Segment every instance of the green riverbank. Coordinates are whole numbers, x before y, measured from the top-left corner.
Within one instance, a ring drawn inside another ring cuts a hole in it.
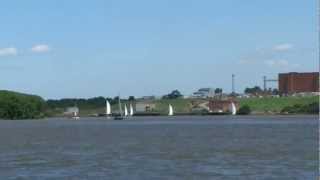
[[[269,97],[265,98],[240,98],[236,100],[239,102],[240,107],[247,106],[251,109],[251,114],[283,114],[283,110],[296,106],[301,107],[307,106],[314,103],[319,104],[319,96],[313,96],[311,97],[287,97],[273,98]],[[154,100],[153,103],[155,103],[155,108],[153,112],[159,113],[165,116],[168,112],[168,104],[171,104],[174,108],[175,113],[179,113],[183,114],[192,112],[192,105],[193,99],[163,99],[159,100]],[[104,113],[106,108],[104,106],[97,108],[83,108],[82,109],[80,105],[80,115],[84,116],[89,114]],[[293,114],[314,114],[297,110],[297,112],[290,112]],[[112,105],[112,110],[116,111],[118,110],[118,106],[119,105],[116,104]],[[129,103],[124,101],[123,101],[123,103]]]
[[[87,116],[95,114],[101,114],[105,112],[105,99],[102,97],[92,98],[88,100],[84,99],[71,99],[57,100],[53,103],[44,100],[39,96],[7,91],[0,91],[0,119],[30,119],[46,117],[53,117],[62,116],[66,108],[72,106],[76,103],[80,110],[80,116]],[[239,102],[240,108],[245,106],[249,107],[251,114],[259,114],[263,115],[274,114],[318,114],[319,110],[319,96],[314,96],[310,97],[284,97],[274,98],[270,97],[260,98],[240,98],[236,100]],[[168,113],[168,104],[172,105],[176,114],[189,114],[192,112],[195,99],[158,99],[151,102],[155,104],[154,113],[165,115]],[[113,101],[112,106],[113,112],[117,112],[118,108],[116,101]],[[122,99],[122,103],[130,103],[127,101]]]
[[[306,106],[310,104],[316,103],[319,104],[319,96],[312,96],[308,97],[290,97],[270,98],[246,98],[238,99],[239,103],[240,103],[240,107],[245,105],[249,106],[253,114],[266,114],[279,113],[286,108],[296,106]]]

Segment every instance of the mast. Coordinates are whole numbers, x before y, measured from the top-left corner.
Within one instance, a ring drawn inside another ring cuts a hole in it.
[[[122,109],[120,99],[120,95],[119,93],[118,99],[119,107],[119,111],[121,117],[122,115]]]

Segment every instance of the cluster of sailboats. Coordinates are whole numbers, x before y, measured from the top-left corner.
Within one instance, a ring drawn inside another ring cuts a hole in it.
[[[118,102],[119,106],[119,115],[118,113],[115,117],[116,120],[120,120],[126,118],[124,117],[133,116],[134,114],[134,110],[132,104],[130,103],[129,107],[129,111],[126,103],[124,106],[124,111],[122,111],[122,105],[120,101],[120,97]],[[107,117],[110,117],[112,114],[111,105],[109,101],[107,99],[106,102],[106,113],[105,113]]]
[[[122,111],[122,105],[119,97],[118,102],[119,110],[119,114],[117,114],[114,118],[114,120],[123,120],[123,119],[134,115],[134,111],[133,106],[130,102],[129,106],[129,110],[128,111],[127,104],[124,105],[124,111]],[[109,117],[112,115],[111,105],[109,101],[107,99],[106,102],[106,116]],[[173,108],[171,104],[169,104],[169,111],[168,115],[171,116],[175,115],[174,114]]]
[[[119,111],[117,114],[113,114],[110,102],[107,100],[106,99],[105,116],[109,118],[114,115],[114,120],[122,120],[128,117],[134,116],[134,109],[132,103],[129,104],[129,109],[125,103],[124,106],[122,106],[120,98],[118,100]],[[232,115],[236,115],[237,111],[237,109],[234,103],[232,102],[229,107],[229,111],[231,114]],[[174,114],[174,110],[172,105],[170,104],[169,103],[168,112],[168,116],[173,116]],[[72,118],[74,119],[78,119],[81,117],[79,117],[77,112],[75,112]],[[124,110],[122,110],[122,107],[124,107]]]

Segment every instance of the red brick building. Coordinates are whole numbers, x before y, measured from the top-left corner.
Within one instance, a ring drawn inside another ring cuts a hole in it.
[[[279,79],[278,77],[279,83],[279,93],[282,94],[289,94],[305,92],[319,92],[319,72],[301,73],[292,72],[290,73],[283,73],[279,74]]]

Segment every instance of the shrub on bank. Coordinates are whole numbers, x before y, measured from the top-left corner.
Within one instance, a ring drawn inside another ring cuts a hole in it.
[[[306,105],[296,104],[292,106],[288,106],[284,107],[281,111],[281,113],[286,114],[318,114],[319,112],[319,102],[315,102]]]
[[[247,115],[251,113],[251,108],[247,105],[243,105],[245,106],[241,106],[238,111],[237,114],[242,115]]]

